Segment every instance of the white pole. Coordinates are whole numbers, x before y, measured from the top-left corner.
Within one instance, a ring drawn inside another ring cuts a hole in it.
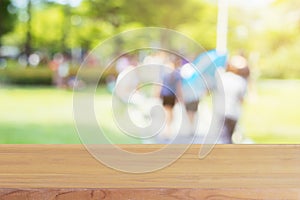
[[[227,53],[227,38],[228,18],[228,1],[230,0],[218,0],[218,11],[217,32],[217,37],[216,52],[220,54]],[[199,157],[200,159],[205,158],[205,156],[209,154],[215,145],[218,139],[220,134],[217,133],[221,131],[222,130],[218,130],[219,128],[217,124],[213,124],[211,128],[215,130],[212,131],[213,135],[206,135],[204,142],[201,148],[199,153]],[[214,103],[214,107],[221,105],[223,105],[216,102],[212,102]],[[221,83],[222,86],[222,81],[217,81],[217,87]],[[223,100],[223,98],[215,98],[218,101]],[[215,110],[220,108],[214,108],[214,112]]]
[[[217,52],[222,53],[226,53],[227,51],[227,41],[228,23],[228,0],[218,0],[218,12],[217,31],[217,39],[216,48]]]

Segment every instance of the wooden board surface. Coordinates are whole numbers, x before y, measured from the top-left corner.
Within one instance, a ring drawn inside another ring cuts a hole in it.
[[[77,193],[77,195],[106,194],[106,196],[119,194],[111,191],[117,190],[127,196],[140,193],[173,196],[180,199],[180,195],[187,195],[193,199],[202,194],[203,198],[218,199],[210,196],[215,195],[227,195],[229,199],[239,195],[249,199],[252,194],[263,197],[261,199],[282,199],[300,199],[300,145],[217,145],[205,159],[201,160],[197,157],[201,145],[192,145],[183,156],[170,166],[155,172],[140,174],[133,174],[120,172],[107,167],[100,163],[89,154],[82,145],[0,145],[0,199],[14,199],[14,195],[21,193],[30,196],[46,194],[62,196]],[[121,145],[121,147],[136,152],[146,152],[160,149],[161,145]],[[290,195],[285,198],[279,195]],[[36,191],[31,189],[40,189]]]
[[[300,194],[299,190],[293,189],[221,189],[162,189],[158,188],[156,189],[34,189],[30,190],[4,189],[0,190],[0,200],[7,200],[31,199],[38,200],[103,200],[101,199],[110,200],[120,200],[124,199],[137,200],[145,199],[154,200],[158,199],[171,200],[180,200],[184,199],[195,200],[250,200],[260,199],[275,200],[300,199]]]

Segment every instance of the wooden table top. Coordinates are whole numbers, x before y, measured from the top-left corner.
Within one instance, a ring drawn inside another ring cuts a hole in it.
[[[132,195],[137,194],[141,191],[145,194],[152,189],[165,189],[172,193],[176,193],[176,189],[180,189],[183,194],[185,190],[189,191],[190,195],[199,195],[197,191],[205,190],[213,192],[219,189],[224,194],[232,194],[232,191],[242,191],[243,194],[265,194],[268,190],[270,197],[287,197],[279,195],[289,195],[293,197],[300,197],[300,145],[217,145],[207,157],[200,160],[198,156],[200,145],[193,145],[175,162],[169,166],[154,172],[135,174],[121,172],[107,167],[92,157],[83,145],[0,145],[0,189],[0,200],[1,198],[1,191],[6,194],[11,191],[19,190],[36,189],[67,191],[70,189],[78,189],[78,191],[89,189],[108,189],[105,191],[112,191],[120,188],[122,192],[134,191]],[[119,145],[123,148],[136,152],[146,152],[156,150],[162,147],[161,145]]]

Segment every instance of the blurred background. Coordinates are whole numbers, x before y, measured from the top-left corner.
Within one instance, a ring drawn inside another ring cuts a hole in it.
[[[72,107],[72,88],[81,84],[73,81],[78,69],[86,55],[102,41],[120,32],[140,27],[155,26],[173,29],[185,34],[199,43],[207,50],[214,49],[216,45],[217,1],[209,0],[168,0],[164,1],[158,0],[112,0],[108,1],[100,0],[0,0],[0,143],[80,143],[73,120]],[[230,54],[241,52],[247,57],[251,68],[251,79],[247,98],[245,102],[243,114],[239,128],[243,136],[251,139],[254,143],[277,144],[300,143],[300,107],[298,102],[300,97],[300,8],[300,0],[289,0],[243,1],[231,0],[229,8],[228,49]],[[107,121],[105,129],[111,132],[115,142],[126,143],[139,143],[139,140],[121,136],[116,129],[110,127],[113,119]],[[103,84],[96,93],[96,98],[109,101],[111,95]],[[97,61],[91,59],[87,61],[92,68],[97,65]],[[108,114],[103,111],[102,115]]]

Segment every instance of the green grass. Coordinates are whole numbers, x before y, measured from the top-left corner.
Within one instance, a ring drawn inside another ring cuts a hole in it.
[[[0,108],[1,112],[0,117],[0,143],[15,144],[36,144],[40,143],[45,144],[65,144],[80,143],[80,140],[76,130],[75,123],[73,119],[73,95],[72,91],[63,90],[59,90],[52,88],[21,88],[11,87],[0,89]],[[117,128],[111,125],[111,114],[109,108],[110,96],[103,88],[96,92],[96,101],[101,102],[97,104],[97,109],[101,111],[101,116],[107,116],[104,118],[100,117],[103,123],[103,132],[109,133],[108,138],[115,143],[138,143],[140,142],[120,134]]]
[[[242,120],[242,126],[246,135],[257,143],[272,144],[300,144],[300,108],[299,104],[300,96],[300,81],[295,80],[285,81],[280,81],[270,80],[268,81],[262,81],[257,83],[255,89],[257,94],[250,93],[248,99],[245,104],[244,114]]]
[[[58,90],[54,88],[26,87],[21,88],[15,87],[6,87],[0,89],[0,143],[15,144],[65,144],[80,143],[73,118],[73,95],[72,91],[64,90]],[[300,81],[260,81],[254,86],[255,92],[250,93],[245,103],[243,115],[241,123],[243,133],[257,143],[272,144],[285,144],[296,143],[300,144],[300,108],[299,104],[300,96]],[[95,104],[97,119],[101,122],[101,126],[105,132],[110,134],[106,136],[115,143],[140,143],[140,141],[126,136],[120,132],[113,122],[112,113],[110,109],[111,103],[111,95],[104,89],[99,89],[96,94],[95,98],[96,106]]]

